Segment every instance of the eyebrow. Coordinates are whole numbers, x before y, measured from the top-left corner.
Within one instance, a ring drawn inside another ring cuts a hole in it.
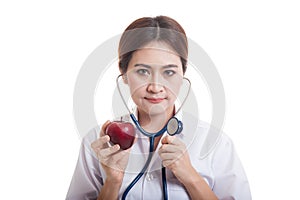
[[[134,65],[134,67],[138,67],[141,66],[147,68],[151,68],[151,66],[146,64],[138,63]],[[174,64],[170,64],[162,66],[164,68],[178,68],[178,66]]]

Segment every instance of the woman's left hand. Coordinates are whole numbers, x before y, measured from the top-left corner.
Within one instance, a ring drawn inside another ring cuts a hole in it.
[[[161,141],[162,145],[159,150],[159,154],[162,160],[162,162],[163,166],[172,171],[179,181],[183,183],[186,178],[190,176],[191,172],[195,171],[191,164],[188,152],[185,144],[178,138],[174,136],[172,136],[166,135]]]

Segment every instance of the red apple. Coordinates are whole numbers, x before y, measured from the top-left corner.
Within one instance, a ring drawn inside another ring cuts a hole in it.
[[[121,149],[125,150],[131,147],[133,144],[135,137],[135,129],[133,125],[129,122],[119,121],[113,121],[107,126],[106,130],[106,134],[110,136],[110,141],[114,144],[119,144]]]

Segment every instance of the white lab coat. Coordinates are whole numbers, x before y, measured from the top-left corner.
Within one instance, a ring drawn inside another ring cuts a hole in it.
[[[248,181],[241,163],[236,153],[232,142],[226,134],[222,133],[215,129],[210,129],[209,125],[198,120],[190,114],[185,114],[179,117],[183,124],[183,130],[181,134],[176,136],[185,142],[193,166],[204,179],[219,199],[227,200],[231,199],[242,200],[251,200],[250,190]],[[101,126],[97,126],[90,131],[83,139],[76,168],[66,198],[68,200],[73,200],[96,199],[105,181],[106,176],[95,154],[91,148],[91,143],[96,140],[99,136]],[[152,161],[147,171],[144,175],[129,192],[126,199],[150,200],[163,199],[161,172],[161,161],[156,151],[153,156]],[[149,150],[149,139],[138,132],[136,141],[132,147],[122,185],[119,194],[119,199],[121,199],[122,195],[126,188],[142,168],[146,160]],[[184,187],[169,170],[166,170],[168,193],[169,199],[189,199],[188,193]],[[206,140],[209,134],[213,134],[218,135],[215,140],[211,148],[207,149],[207,155],[204,159],[199,153],[205,145]],[[130,120],[128,115],[125,119]],[[157,150],[158,150],[161,144],[158,145]]]

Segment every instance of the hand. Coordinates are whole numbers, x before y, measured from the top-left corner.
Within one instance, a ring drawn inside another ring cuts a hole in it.
[[[110,140],[110,136],[104,134],[107,127],[110,123],[110,121],[107,121],[102,127],[100,134],[100,138],[93,142],[91,145],[92,148],[96,154],[105,172],[108,180],[117,183],[121,184],[124,176],[124,171],[126,168],[128,161],[130,149],[124,150],[120,150],[120,146],[118,144],[111,146],[107,145]]]
[[[172,136],[166,135],[161,141],[162,145],[159,150],[159,154],[162,160],[162,162],[163,166],[172,171],[177,178],[180,182],[184,183],[184,180],[191,175],[191,173],[195,171],[191,164],[188,152],[186,148],[186,146],[181,140],[174,136]]]

